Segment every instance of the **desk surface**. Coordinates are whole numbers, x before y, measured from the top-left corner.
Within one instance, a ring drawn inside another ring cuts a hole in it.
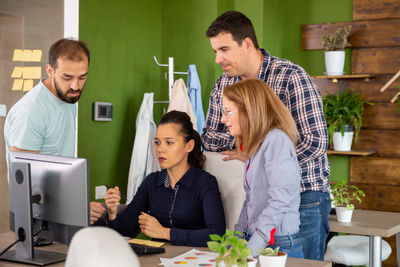
[[[150,255],[138,257],[142,267],[152,267],[157,266],[160,262],[160,257],[167,258],[171,258],[179,255],[192,249],[192,247],[174,246],[167,244],[163,246],[166,248],[166,253],[153,255]],[[330,262],[325,262],[308,260],[302,259],[288,258],[287,261],[286,267],[326,267],[330,267],[332,266]],[[0,251],[1,251],[14,241],[14,233],[10,232],[6,232],[4,233],[0,233]],[[68,249],[67,246],[60,244],[56,243],[52,245],[42,249],[46,250],[66,253]],[[28,266],[33,266],[4,261],[0,261],[0,266],[3,267]],[[47,265],[53,267],[62,267],[65,265],[65,261],[57,264]],[[196,248],[202,250],[209,250],[203,247],[204,248]]]
[[[352,222],[348,223],[343,223],[337,222],[335,214],[330,216],[329,224],[331,232],[340,232],[352,234],[365,235],[372,236],[389,237],[395,234],[400,232],[400,213],[394,212],[389,212],[366,210],[357,210],[357,209],[353,211]]]

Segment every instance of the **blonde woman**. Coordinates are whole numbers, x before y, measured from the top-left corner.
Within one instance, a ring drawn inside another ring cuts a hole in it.
[[[290,257],[303,258],[302,243],[299,233],[300,217],[299,213],[300,197],[300,170],[294,146],[298,137],[296,125],[290,113],[278,97],[266,83],[253,79],[242,81],[225,88],[223,94],[223,113],[221,121],[225,124],[230,132],[237,140],[239,146],[246,158],[244,180],[244,186],[246,193],[246,198],[239,219],[235,229],[244,233],[254,257],[258,254],[258,250],[269,246],[273,248],[278,247]]]

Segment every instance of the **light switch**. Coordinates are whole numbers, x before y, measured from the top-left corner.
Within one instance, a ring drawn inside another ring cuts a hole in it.
[[[93,120],[96,121],[112,121],[113,115],[113,105],[112,103],[104,102],[94,102],[93,105]]]
[[[0,117],[6,117],[6,105],[4,104],[0,104]]]

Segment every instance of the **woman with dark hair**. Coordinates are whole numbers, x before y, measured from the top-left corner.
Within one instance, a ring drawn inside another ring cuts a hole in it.
[[[175,245],[196,246],[206,246],[210,234],[223,234],[225,230],[225,217],[219,190],[216,178],[202,169],[204,164],[205,157],[202,152],[202,142],[198,133],[194,129],[189,117],[186,113],[178,111],[171,111],[164,115],[161,119],[155,135],[155,149],[162,171],[152,173],[145,178],[128,207],[121,215],[117,216],[117,207],[120,201],[120,192],[117,186],[107,191],[105,199],[108,210],[109,226],[125,236],[132,236],[140,230],[145,234],[153,238],[169,240]]]

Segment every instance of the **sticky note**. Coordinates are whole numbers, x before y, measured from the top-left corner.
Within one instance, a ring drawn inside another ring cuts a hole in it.
[[[28,62],[32,61],[32,50],[26,49],[24,50],[23,51],[23,61],[27,61]]]
[[[24,80],[23,89],[24,92],[30,91],[33,87],[33,80]]]
[[[23,79],[15,79],[13,83],[12,91],[13,89],[13,91],[22,90],[23,83]]]
[[[11,77],[12,78],[21,78],[23,73],[23,67],[14,67]]]
[[[40,62],[41,60],[42,55],[42,51],[40,50],[32,50],[32,56],[31,61],[34,62]]]
[[[33,70],[32,67],[24,67],[23,72],[23,78],[26,79],[32,79],[33,74]]]
[[[32,67],[32,72],[31,70],[32,78],[33,79],[41,79],[41,67]]]
[[[24,58],[23,57],[24,53],[22,49],[14,49],[13,60],[14,61],[24,61]]]

